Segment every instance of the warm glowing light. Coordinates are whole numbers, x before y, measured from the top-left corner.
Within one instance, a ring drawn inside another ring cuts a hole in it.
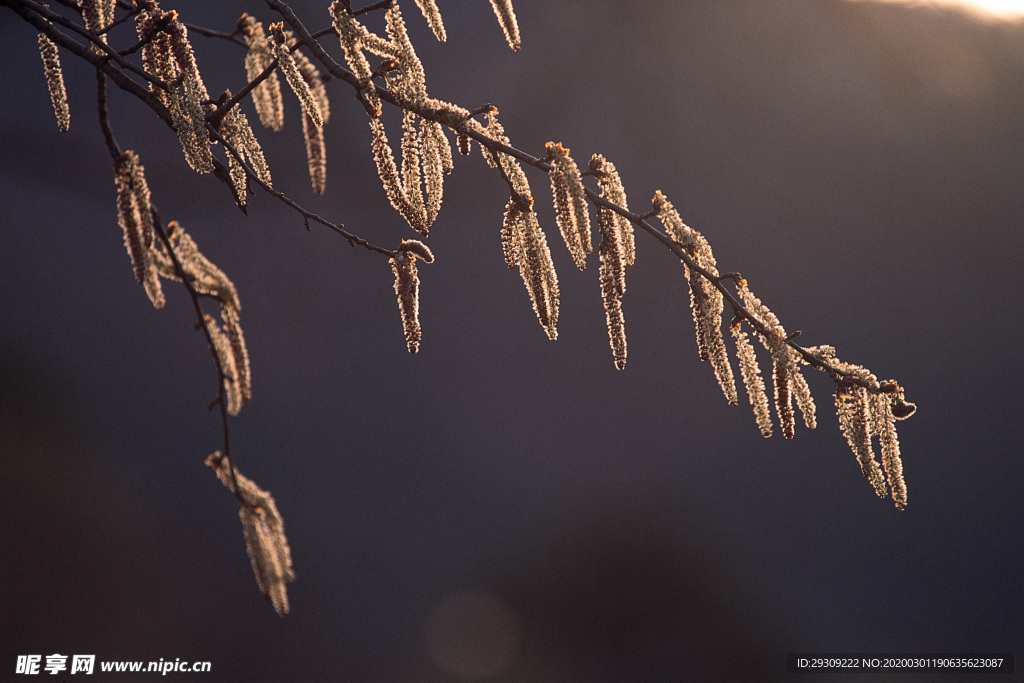
[[[983,17],[1009,19],[1019,19],[1024,18],[1024,0],[879,0],[877,1],[897,2],[909,5],[943,7],[952,7],[961,9]]]

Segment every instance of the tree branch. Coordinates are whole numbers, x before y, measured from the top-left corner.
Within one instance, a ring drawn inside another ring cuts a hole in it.
[[[702,267],[675,240],[648,222],[649,214],[637,214],[607,200],[590,188],[584,187],[586,195],[591,203],[619,214],[656,239],[674,254],[691,270],[707,280],[721,293],[736,315],[748,321],[758,334],[767,336],[772,333],[757,317],[753,315],[733,293],[723,285],[722,279]],[[404,101],[385,88],[376,86],[375,91],[381,100],[425,119],[440,123],[457,133],[468,136],[493,153],[502,153],[549,174],[552,165],[545,159],[493,139],[474,129],[463,125],[453,125],[449,117],[422,102]],[[291,8],[281,0],[264,0],[268,6],[278,12],[294,31],[298,42],[306,46],[331,74],[360,92],[366,89],[358,78],[332,58],[309,32]],[[876,394],[880,391],[862,378],[836,367],[825,359],[796,344],[791,338],[783,341],[811,366],[823,371],[838,384],[856,384]]]

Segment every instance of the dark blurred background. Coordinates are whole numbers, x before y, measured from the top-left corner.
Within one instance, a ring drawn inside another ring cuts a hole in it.
[[[449,43],[436,44],[412,3],[404,8],[434,95],[471,107],[494,103],[513,142],[538,155],[548,140],[563,141],[581,163],[598,151],[619,166],[632,207],[643,210],[659,188],[712,243],[722,271],[736,270],[806,344],[834,343],[841,357],[901,382],[919,414],[899,425],[910,504],[904,513],[873,494],[836,426],[828,378],[808,375],[819,409],[819,429],[762,440],[748,407],[730,408],[697,355],[682,268],[664,248],[641,234],[624,304],[630,354],[625,371],[613,369],[593,258],[585,273],[574,270],[546,205],[540,210],[561,278],[559,341],[546,340],[517,273],[505,269],[498,233],[508,188],[478,156],[458,157],[429,243],[438,259],[420,269],[423,342],[418,356],[407,354],[387,261],[314,226],[262,193],[242,216],[222,184],[188,170],[173,134],[131,97],[113,93],[113,123],[121,145],[139,152],[164,220],[177,219],[237,285],[253,368],[254,400],[231,425],[239,469],[274,494],[285,520],[298,578],[288,589],[293,612],[282,620],[260,599],[245,552],[234,500],[202,463],[221,444],[214,369],[185,292],[167,283],[167,308],[155,311],[133,278],[116,219],[111,164],[96,123],[93,73],[66,55],[72,131],[57,133],[32,28],[0,8],[0,221],[0,670],[11,676],[17,654],[96,654],[98,660],[209,660],[214,672],[167,678],[227,681],[560,681],[785,680],[787,652],[1019,652],[1024,632],[1021,399],[1024,263],[1024,23],[986,20],[951,9],[836,0],[516,1],[524,48],[512,54],[486,1],[440,0]],[[348,88],[333,82],[326,197],[309,191],[298,108],[289,94],[284,132],[257,129],[279,190],[362,236],[389,247],[415,235],[387,204],[372,165],[364,112]],[[232,44],[192,36],[211,93],[244,85],[243,52]],[[277,18],[259,2],[167,2],[188,21],[228,31],[244,10],[269,23]],[[292,2],[313,29],[327,27],[326,1]],[[532,174],[536,196],[547,197],[547,178]]]

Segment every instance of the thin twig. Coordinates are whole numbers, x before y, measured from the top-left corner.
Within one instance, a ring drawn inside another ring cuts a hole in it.
[[[229,33],[214,30],[189,23],[183,25],[190,31],[204,36],[205,37],[223,39],[233,43],[243,48],[248,48],[246,42],[239,38],[237,29]]]
[[[100,35],[81,26],[61,15],[53,12],[46,7],[30,0],[4,0],[3,4],[7,4],[17,11],[20,5],[50,22],[60,25],[71,30],[85,38],[93,45],[102,50],[105,54],[107,59],[114,61],[118,66],[137,75],[162,89],[167,89],[167,84],[123,58],[120,54],[100,39]],[[96,55],[100,60],[104,56]]]
[[[496,151],[488,149],[489,153],[495,167],[499,170],[500,174],[507,185],[509,189],[511,198],[522,213],[529,213],[533,212],[533,202],[532,197],[525,196],[516,189],[515,185],[500,161]]]
[[[648,221],[649,215],[634,213],[605,199],[592,189],[584,187],[585,194],[594,206],[607,208],[624,217],[659,241],[677,256],[691,270],[707,280],[721,293],[736,315],[747,320],[758,334],[769,337],[772,333],[757,317],[752,314],[734,294],[725,287],[719,277],[702,267],[675,241]],[[437,122],[470,137],[492,152],[506,154],[545,172],[550,172],[551,164],[544,159],[493,139],[478,131],[463,124],[453,128],[446,118],[422,102],[403,101],[384,87],[378,87],[374,90],[381,100],[425,119]],[[365,88],[359,79],[330,56],[310,33],[288,5],[280,0],[264,0],[268,6],[278,12],[292,28],[298,41],[307,47],[328,72],[362,93]],[[878,391],[864,379],[835,367],[826,360],[797,344],[791,338],[783,341],[800,355],[808,364],[827,373],[837,384],[855,384],[874,392]]]
[[[220,122],[229,111],[233,107],[273,73],[278,64],[278,60],[274,59],[258,76],[251,81],[237,93],[221,104],[219,104],[216,110],[206,115],[207,122],[216,127],[219,126]]]
[[[357,16],[381,9],[388,9],[392,7],[395,2],[392,0],[381,0],[358,10],[352,11],[352,16]]]
[[[247,503],[244,499],[237,484],[237,476],[234,459],[231,449],[230,414],[229,416],[225,384],[230,378],[222,365],[201,304],[201,295],[196,290],[184,269],[164,228],[156,208],[152,209],[154,229],[169,255],[178,276],[188,292],[198,319],[198,326],[202,329],[215,363],[218,377],[218,395],[216,401],[220,411],[223,437],[223,453],[228,459],[233,490],[240,507],[246,507]]]
[[[159,214],[155,208],[151,208],[154,229],[170,257],[177,275],[188,292],[200,325],[203,330],[217,369],[218,381],[218,402],[221,415],[224,453],[228,457],[231,478],[238,503],[241,507],[246,504],[237,486],[237,476],[231,451],[230,424],[225,386],[228,376],[216,351],[216,346],[210,332],[200,301],[200,295],[196,290],[182,265],[164,228]],[[120,162],[123,154],[115,138],[109,118],[109,110],[107,104],[107,93],[105,75],[97,70],[97,109],[99,124],[115,165]]]
[[[109,120],[109,112],[107,102],[107,88],[106,77],[102,72],[97,70],[96,72],[97,88],[97,106],[100,126],[107,146],[116,164],[122,156],[122,151],[115,138]]]
[[[0,0],[0,5],[7,5],[27,22],[49,37],[52,41],[106,74],[117,86],[133,95],[148,106],[173,129],[172,117],[166,107],[147,89],[134,81],[111,63],[113,57],[98,55],[89,48],[62,32],[45,18],[45,14],[53,14],[47,11],[43,13],[36,10],[37,4],[26,0]]]
[[[222,135],[216,128],[208,123],[207,127],[211,136],[223,146],[242,166],[249,180],[259,185],[264,191],[278,199],[297,212],[302,215],[308,226],[308,221],[313,221],[322,225],[342,236],[354,246],[361,246],[369,250],[385,255],[390,258],[395,256],[396,252],[376,245],[344,229],[343,225],[333,223],[312,212],[307,210],[286,195],[267,184],[243,161],[241,156],[238,152]]]

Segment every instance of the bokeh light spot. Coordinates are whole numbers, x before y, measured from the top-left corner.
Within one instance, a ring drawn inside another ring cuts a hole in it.
[[[937,8],[950,7],[961,9],[979,17],[994,19],[1024,19],[1024,1],[1018,0],[873,0],[871,1],[894,2],[907,5],[924,6],[933,6]]]
[[[425,629],[425,649],[430,660],[443,671],[464,680],[484,680],[495,677],[508,669],[514,659],[519,640],[519,627],[513,613],[503,601],[488,593],[477,591],[460,591],[445,598],[433,611],[427,621]]]

